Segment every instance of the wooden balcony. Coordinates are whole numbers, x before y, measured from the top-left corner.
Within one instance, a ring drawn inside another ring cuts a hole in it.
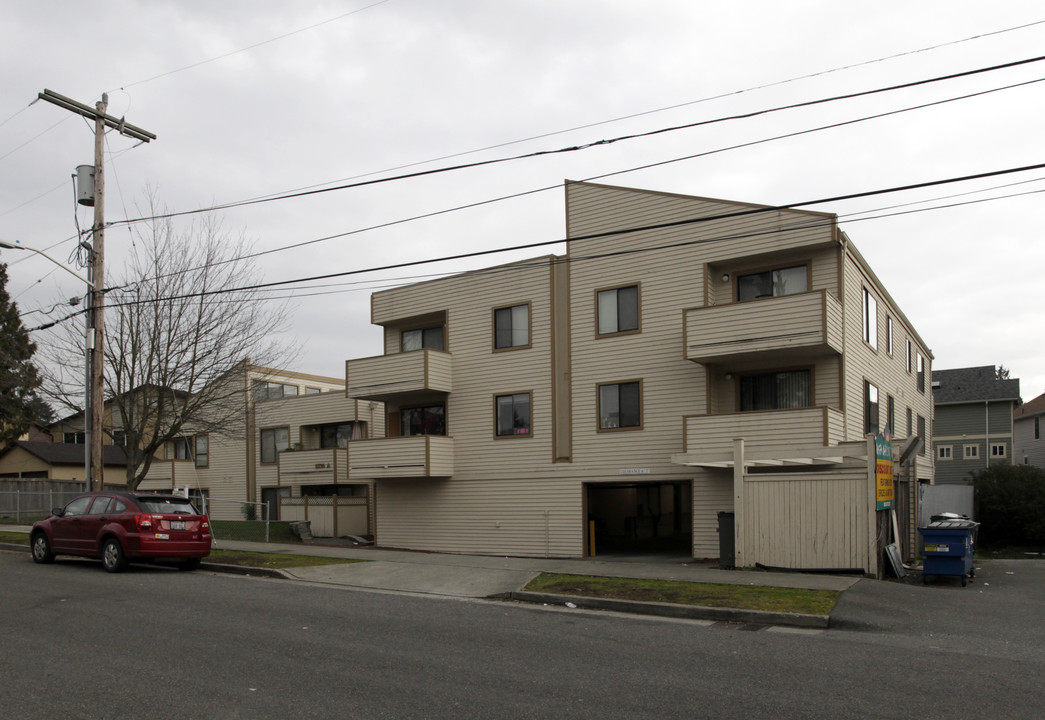
[[[293,451],[285,451],[278,453],[278,482],[280,486],[293,485],[309,485],[347,483],[349,478],[348,467],[348,450],[343,448],[328,448],[328,449]]]
[[[452,392],[452,354],[425,348],[421,350],[350,360],[346,364],[346,380],[348,397],[360,399],[396,403],[407,399],[421,401],[440,398]]]
[[[685,455],[693,458],[722,456],[733,452],[733,440],[744,437],[747,452],[763,454],[774,453],[787,456],[799,448],[828,447],[837,445],[844,440],[844,416],[840,410],[829,407],[811,407],[797,409],[745,412],[715,415],[684,416]]]
[[[369,479],[414,478],[444,478],[452,476],[454,465],[454,443],[452,437],[428,435],[413,436],[356,441],[349,443],[349,477],[354,482]]]
[[[843,315],[841,303],[825,290],[689,309],[684,312],[686,358],[699,363],[708,363],[751,359],[762,353],[772,352],[777,359],[795,359],[822,354],[841,354],[843,349]]]

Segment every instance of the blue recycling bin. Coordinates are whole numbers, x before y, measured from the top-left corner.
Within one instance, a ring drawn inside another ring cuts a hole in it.
[[[924,562],[923,573],[923,582],[928,583],[928,576],[960,576],[962,588],[967,585],[967,578],[974,576],[973,557],[976,534],[980,523],[967,519],[961,519],[945,519],[935,520],[927,526],[918,529],[922,537]]]

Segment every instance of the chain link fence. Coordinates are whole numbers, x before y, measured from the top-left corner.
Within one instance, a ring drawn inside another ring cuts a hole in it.
[[[31,524],[38,520],[47,518],[54,507],[63,507],[77,495],[83,492],[82,486],[72,489],[57,489],[42,491],[12,490],[0,490],[0,522],[12,524]]]

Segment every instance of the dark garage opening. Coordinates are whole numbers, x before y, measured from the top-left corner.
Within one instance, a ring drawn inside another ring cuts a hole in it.
[[[675,554],[692,554],[692,487],[689,481],[672,483],[587,484],[587,508],[586,545],[588,556]]]

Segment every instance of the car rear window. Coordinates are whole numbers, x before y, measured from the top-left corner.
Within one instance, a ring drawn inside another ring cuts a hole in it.
[[[180,498],[150,497],[140,497],[136,500],[143,510],[151,513],[166,514],[199,515],[199,511],[195,507],[189,500]]]

